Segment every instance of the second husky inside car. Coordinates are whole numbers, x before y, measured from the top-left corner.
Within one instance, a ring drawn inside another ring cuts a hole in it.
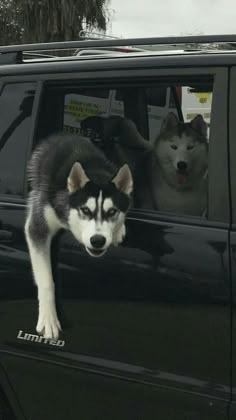
[[[47,338],[57,339],[61,328],[56,312],[54,286],[52,274],[50,251],[52,237],[62,228],[71,231],[74,236],[85,248],[89,255],[96,257],[102,256],[111,244],[116,245],[122,242],[125,235],[125,216],[130,204],[130,198],[133,187],[133,179],[129,168],[126,163],[118,170],[90,140],[79,136],[71,136],[63,134],[51,137],[37,148],[33,154],[29,167],[29,174],[32,190],[29,195],[28,204],[28,212],[25,226],[25,230],[35,281],[38,288],[39,314],[36,330]]]
[[[198,115],[189,123],[180,122],[174,113],[169,113],[162,125],[160,133],[153,146],[152,163],[148,168],[149,174],[150,193],[147,198],[152,198],[153,208],[160,211],[197,216],[202,216],[206,210],[207,206],[207,180],[208,158],[207,125],[201,115]]]

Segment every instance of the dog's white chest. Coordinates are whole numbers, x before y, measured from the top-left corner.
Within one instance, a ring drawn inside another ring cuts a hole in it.
[[[203,214],[203,213],[206,208],[206,193],[205,189],[204,180],[198,187],[191,190],[183,191],[179,191],[172,187],[163,179],[159,179],[158,185],[154,188],[153,194],[154,196],[155,204],[160,211],[171,212],[171,213],[191,215],[199,216]]]

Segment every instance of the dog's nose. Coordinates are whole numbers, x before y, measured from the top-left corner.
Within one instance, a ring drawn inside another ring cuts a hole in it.
[[[106,239],[104,236],[97,234],[95,235],[90,238],[90,242],[93,247],[96,248],[101,248],[105,245]]]
[[[177,164],[177,168],[180,170],[186,170],[187,168],[187,163],[184,161],[179,161]]]

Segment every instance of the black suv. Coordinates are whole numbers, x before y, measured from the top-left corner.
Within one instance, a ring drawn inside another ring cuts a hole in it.
[[[217,420],[236,419],[236,331],[235,326],[236,268],[236,54],[233,48],[236,36],[195,37],[131,40],[91,41],[0,47],[0,376],[1,418],[35,420],[51,419],[112,420]],[[151,142],[155,140],[163,120],[170,110],[182,121],[189,121],[199,112],[208,123],[209,145],[208,174],[208,210],[200,217],[133,207],[128,214],[127,237],[123,245],[110,251],[102,259],[93,259],[83,251],[69,233],[62,233],[53,244],[52,255],[59,317],[63,325],[63,331],[58,341],[42,339],[36,334],[37,298],[24,234],[25,206],[28,188],[26,167],[32,150],[42,138],[59,130],[81,133],[81,121],[92,116],[116,116],[132,118],[143,137]],[[112,47],[112,53],[62,56],[54,51],[103,48],[107,50]],[[156,46],[157,50],[116,52],[114,47]],[[229,50],[215,47],[220,43],[224,47],[231,46]],[[170,46],[165,53],[163,44]]]

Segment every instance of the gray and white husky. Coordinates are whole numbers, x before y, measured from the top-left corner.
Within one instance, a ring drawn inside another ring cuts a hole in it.
[[[152,164],[150,167],[151,189],[151,194],[155,209],[162,211],[173,212],[179,214],[184,214],[202,216],[207,206],[207,179],[208,155],[207,130],[207,126],[201,115],[196,116],[190,123],[184,123],[179,121],[175,114],[169,113],[162,125],[160,133],[154,144]]]
[[[25,227],[25,233],[30,255],[35,282],[38,288],[39,314],[36,330],[46,338],[57,339],[61,328],[57,315],[55,303],[54,283],[52,273],[50,251],[52,238],[61,228],[71,231],[75,238],[83,245],[90,256],[97,257],[103,256],[111,244],[116,245],[122,242],[125,235],[125,217],[130,204],[133,182],[129,167],[126,163],[119,169],[106,159],[104,154],[88,139],[78,136],[69,136],[65,134],[51,137],[40,145],[33,154],[29,166],[29,175],[32,189],[29,195],[28,204],[28,212]]]

